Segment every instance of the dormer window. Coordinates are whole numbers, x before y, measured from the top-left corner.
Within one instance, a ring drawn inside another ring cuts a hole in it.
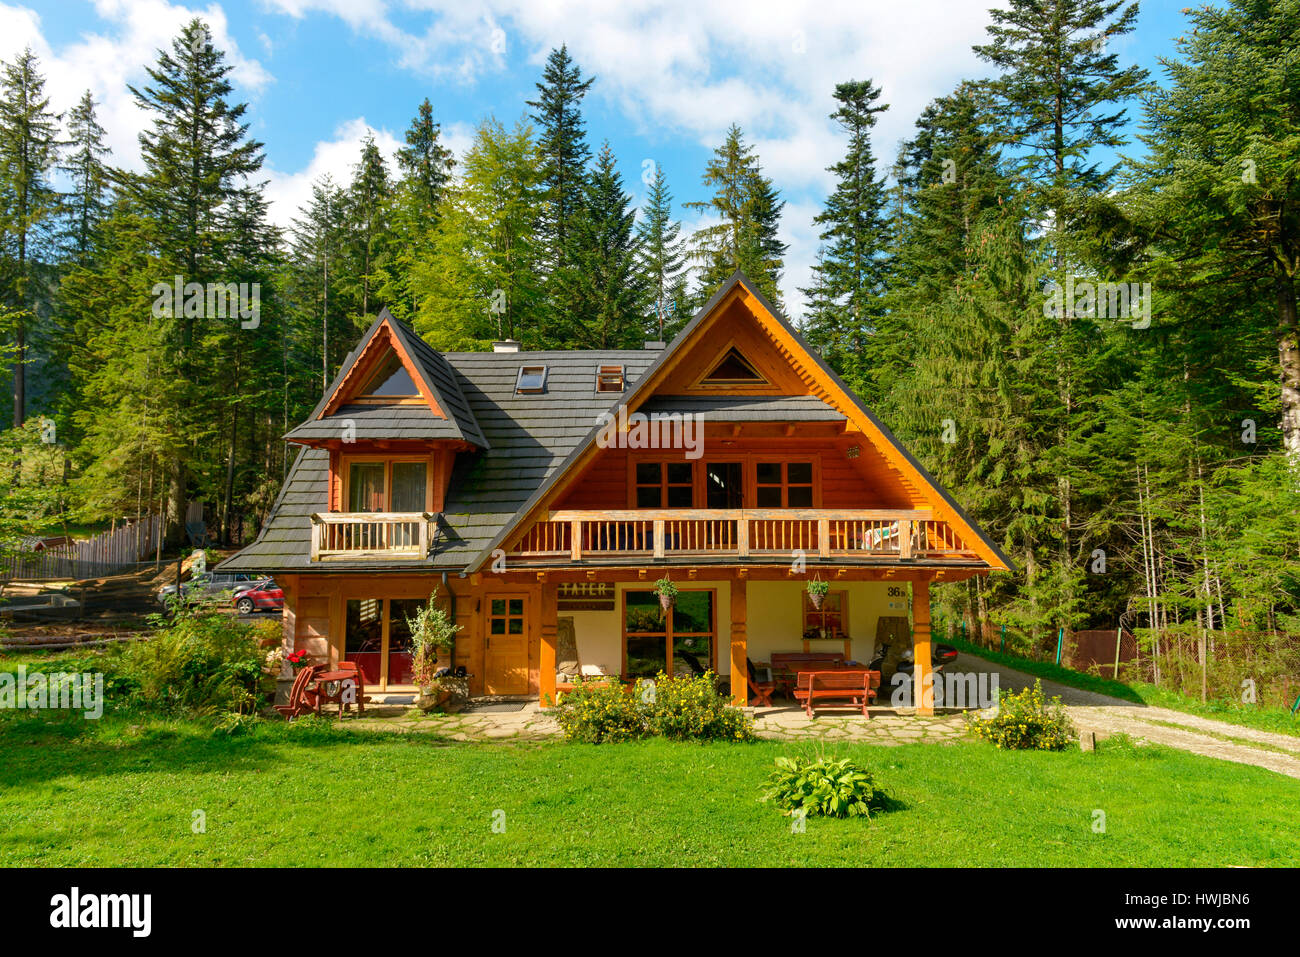
[[[599,365],[596,371],[596,393],[622,393],[625,387],[624,366],[620,365]]]
[[[516,394],[538,394],[544,392],[547,370],[545,365],[525,365],[520,368],[517,379],[515,390]]]
[[[396,353],[391,353],[369,378],[357,397],[362,398],[392,399],[419,398],[419,392],[411,376]]]

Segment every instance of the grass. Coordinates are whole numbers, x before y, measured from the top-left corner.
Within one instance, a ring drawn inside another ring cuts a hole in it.
[[[1288,708],[1245,705],[1234,700],[1212,700],[1205,703],[1172,690],[1144,682],[1126,683],[1070,669],[1051,662],[1037,661],[982,647],[957,638],[943,638],[944,642],[976,657],[1067,686],[1114,697],[1136,704],[1165,708],[1245,727],[1300,737],[1300,718],[1293,716]]]
[[[240,736],[221,736],[202,723],[107,715],[96,723],[57,713],[9,712],[0,719],[0,866],[411,865],[853,866],[958,865],[1029,866],[1292,865],[1300,853],[1292,809],[1300,798],[1300,782],[1259,769],[1160,748],[1108,742],[1096,753],[1001,752],[982,742],[892,747],[842,744],[833,752],[868,765],[895,805],[868,821],[811,819],[802,835],[771,805],[758,801],[775,758],[801,749],[788,743],[698,745],[653,740],[623,745],[452,743],[429,736],[339,731],[327,722],[260,723]],[[1093,833],[1094,809],[1106,812],[1106,833]],[[192,833],[196,810],[204,813],[207,833]]]

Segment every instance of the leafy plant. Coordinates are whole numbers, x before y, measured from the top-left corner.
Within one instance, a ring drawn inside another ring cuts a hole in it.
[[[666,575],[655,583],[655,592],[661,599],[671,604],[675,602],[679,594],[679,590],[673,581]]]
[[[437,592],[435,587],[426,605],[420,608],[415,617],[406,619],[410,634],[410,643],[412,658],[412,674],[417,685],[427,687],[433,682],[439,661],[445,653],[450,661],[450,652],[454,647],[455,635],[463,627],[454,624],[445,610],[436,604]]]
[[[120,655],[121,674],[134,688],[132,703],[149,710],[198,714],[253,713],[265,702],[269,683],[262,670],[266,660],[255,633],[247,626],[219,612],[185,614],[157,629],[149,640],[129,644]]]
[[[635,740],[650,734],[648,716],[641,700],[634,694],[628,692],[618,680],[594,681],[575,678],[573,691],[565,693],[561,703],[550,712],[560,725],[566,739],[573,742],[599,744]]]
[[[870,771],[855,764],[847,758],[837,760],[822,753],[814,756],[778,757],[769,780],[769,789],[763,797],[763,801],[774,801],[787,815],[802,811],[808,816],[851,817],[870,816],[871,809],[880,807],[885,793],[878,788]]]
[[[1001,690],[998,712],[990,717],[980,717],[978,713],[969,713],[966,718],[969,729],[978,737],[1004,749],[1059,751],[1069,749],[1076,739],[1077,733],[1058,696],[1048,700],[1042,691],[1041,680],[1035,679],[1034,686],[1017,693]]]
[[[650,733],[673,740],[716,740],[749,741],[754,739],[752,717],[731,705],[729,698],[718,691],[716,677],[710,670],[701,675],[668,677],[661,672],[652,684],[644,680],[638,681],[632,696],[648,701]]]
[[[588,743],[611,743],[658,735],[673,740],[707,740],[750,741],[754,739],[752,718],[741,710],[731,706],[727,698],[718,692],[713,672],[697,676],[670,677],[660,672],[653,681],[640,678],[630,689],[615,679],[577,680],[573,689],[551,713],[560,725],[567,740]]]
[[[830,582],[818,578],[814,578],[807,583],[807,591],[810,596],[818,596],[823,597],[829,592]]]

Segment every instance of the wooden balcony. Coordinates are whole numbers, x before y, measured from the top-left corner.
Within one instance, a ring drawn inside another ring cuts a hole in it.
[[[421,560],[428,555],[434,532],[436,516],[429,513],[330,513],[312,514],[311,561]]]
[[[543,564],[612,560],[731,560],[789,558],[801,550],[808,558],[911,561],[918,559],[976,560],[977,556],[946,522],[936,520],[929,510],[847,510],[777,509],[753,510],[649,510],[557,511],[528,531],[509,553],[515,560]]]

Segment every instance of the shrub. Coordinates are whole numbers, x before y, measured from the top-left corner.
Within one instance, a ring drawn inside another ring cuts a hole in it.
[[[627,692],[617,679],[604,682],[577,679],[572,691],[566,693],[552,714],[561,727],[567,740],[584,743],[602,743],[634,740],[645,737],[649,732],[647,715],[639,697]]]
[[[710,670],[701,675],[668,677],[661,672],[653,682],[638,681],[634,696],[648,701],[649,722],[651,733],[673,740],[730,740],[749,741],[754,739],[752,718],[742,710],[731,706],[729,698],[718,691],[715,676]]]
[[[754,739],[752,719],[743,711],[730,706],[728,699],[717,691],[715,674],[708,672],[698,676],[669,677],[661,672],[653,682],[641,678],[630,690],[616,680],[575,682],[575,687],[552,712],[568,740],[589,743],[629,741],[655,735],[674,740],[714,740],[749,741]]]
[[[974,713],[966,715],[968,726],[977,737],[995,744],[998,748],[1060,751],[1069,748],[1075,741],[1077,733],[1058,697],[1047,700],[1041,688],[1041,680],[1036,679],[1033,687],[1014,694],[1006,690],[1001,691],[998,712],[991,717],[983,718]]]
[[[121,655],[121,675],[134,685],[133,703],[150,710],[199,714],[253,713],[264,703],[270,680],[263,674],[265,655],[256,633],[244,624],[217,611],[190,614],[185,613],[158,628],[149,640],[130,644]]]
[[[837,759],[821,754],[810,757],[777,757],[776,766],[769,779],[770,787],[763,799],[774,801],[786,814],[795,814],[801,810],[808,816],[853,817],[870,815],[870,811],[882,803],[885,794],[876,785],[870,771],[846,759]]]

